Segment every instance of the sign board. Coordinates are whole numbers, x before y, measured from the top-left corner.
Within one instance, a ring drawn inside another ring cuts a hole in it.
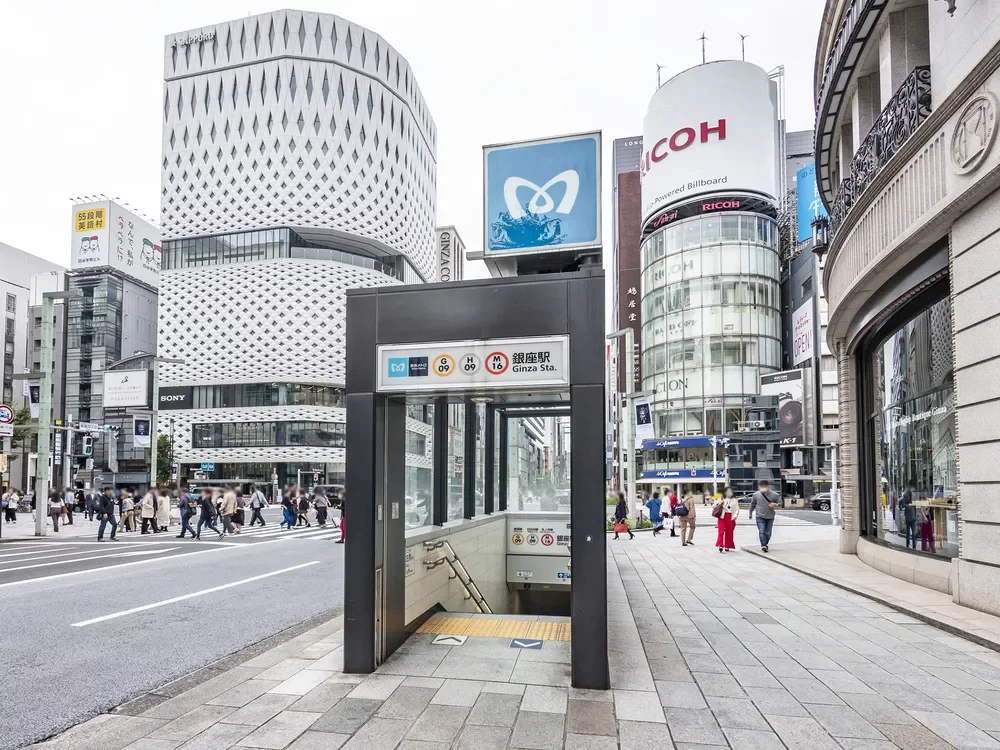
[[[9,406],[5,404],[0,405],[0,437],[12,437],[14,432],[14,421],[15,417],[13,409]]]
[[[85,270],[109,267],[152,287],[157,289],[161,260],[161,242],[159,229],[129,210],[110,200],[76,205],[72,208],[71,255],[71,269],[76,270]]]
[[[133,415],[133,445],[137,448],[149,448],[151,445],[151,418],[148,416]]]
[[[814,301],[811,297],[799,306],[792,314],[792,365],[797,366],[802,363],[811,360],[815,355],[815,328],[813,320],[813,307]]]
[[[783,447],[804,445],[803,374],[804,370],[790,370],[766,375],[760,377],[760,391],[762,396],[774,396],[778,398],[778,410],[777,417],[779,428],[779,443]]]
[[[812,222],[819,217],[828,217],[828,213],[821,199],[817,184],[815,164],[809,164],[796,172],[797,222],[797,242],[804,242],[812,239]]]
[[[644,480],[695,480],[699,479],[718,480],[725,480],[728,475],[728,470],[722,469],[691,468],[689,469],[672,469],[646,470],[642,472],[641,477]]]
[[[507,524],[507,553],[519,555],[546,555],[569,556],[569,550],[571,525],[568,513],[555,515],[533,514],[529,517],[519,516],[509,516]]]
[[[61,429],[54,432],[53,449],[53,458],[55,464],[62,464],[63,442],[63,437]]]
[[[436,228],[437,268],[437,281],[442,282],[460,281],[464,278],[465,245],[454,226]]]
[[[653,424],[653,418],[651,405],[648,398],[644,397],[634,398],[635,420],[635,438],[639,441],[643,441],[651,439],[655,437],[655,432]]]
[[[41,388],[39,380],[28,381],[28,394],[30,415],[32,419],[38,419],[40,411],[40,398]]]
[[[693,67],[671,78],[652,95],[643,124],[642,187],[642,216],[644,222],[664,207],[710,193],[744,191],[777,198],[777,113],[767,73],[762,68],[746,62],[726,60]]]
[[[540,253],[587,248],[599,248],[601,244],[601,135],[600,131],[588,133],[489,146],[484,146],[484,256],[498,256]]]
[[[200,470],[203,472],[211,472],[215,471],[215,462],[200,462]]]
[[[159,386],[157,396],[157,408],[161,411],[168,410],[187,409],[191,408],[193,388],[192,386]]]
[[[480,390],[497,388],[507,390],[526,387],[569,387],[569,357],[567,336],[521,338],[378,346],[377,356],[378,390],[382,392]]]
[[[664,438],[649,440],[644,440],[642,444],[642,450],[647,451],[680,448],[708,447],[717,446],[727,446],[730,441],[729,436],[689,436],[687,437]]]
[[[140,369],[138,370],[119,370],[103,371],[103,406],[107,408],[128,407],[150,407],[150,385],[152,370]]]
[[[102,426],[98,424],[86,422],[79,422],[78,425],[78,429],[83,432],[95,433],[102,432]]]

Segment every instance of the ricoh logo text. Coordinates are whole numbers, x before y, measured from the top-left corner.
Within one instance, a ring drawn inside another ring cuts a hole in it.
[[[717,140],[721,141],[726,139],[727,130],[726,119],[722,118],[714,125],[707,121],[700,123],[697,130],[693,127],[685,127],[681,128],[671,135],[662,138],[655,142],[651,148],[644,152],[640,167],[640,171],[643,176],[656,164],[666,159],[671,152],[680,152],[696,143],[707,143],[713,134]]]

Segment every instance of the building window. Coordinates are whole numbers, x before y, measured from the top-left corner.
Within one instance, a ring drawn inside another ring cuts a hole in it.
[[[7,337],[11,337],[15,335],[15,322],[13,318],[6,318],[6,324],[5,333]]]
[[[827,401],[836,401],[838,397],[838,385],[822,385],[822,400]]]
[[[16,296],[12,294],[8,293],[6,296],[6,311],[12,313],[16,312]]]
[[[801,283],[801,295],[804,297],[812,292],[813,286],[813,281],[811,276]]]
[[[406,435],[406,453],[422,456],[426,456],[427,441],[427,437],[423,434],[407,430]]]
[[[933,294],[944,297],[903,320],[893,322],[870,337],[861,354],[863,414],[868,415],[862,431],[861,449],[863,458],[862,514],[865,534],[892,546],[950,558],[958,555],[958,503],[955,401],[952,344],[952,312],[946,281],[936,286]]]
[[[319,447],[342,448],[346,446],[346,425],[342,423],[326,422],[283,421],[271,422],[200,423],[192,425],[192,448],[303,447]]]

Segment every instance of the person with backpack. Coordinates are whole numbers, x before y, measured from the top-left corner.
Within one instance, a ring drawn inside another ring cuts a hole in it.
[[[219,531],[215,524],[215,520],[217,513],[214,497],[211,488],[203,489],[200,501],[200,515],[195,538],[200,539],[202,527],[206,526],[211,530],[218,534],[220,539],[224,538],[225,534]]]
[[[182,492],[178,502],[178,506],[181,516],[182,529],[177,538],[185,538],[185,533],[189,531],[192,539],[196,539],[196,533],[194,529],[190,524],[190,520],[195,514],[196,502],[185,487]]]
[[[658,491],[654,491],[651,497],[644,503],[649,511],[650,520],[653,525],[653,536],[656,537],[663,529],[664,524],[663,517],[661,510],[662,506],[662,502]]]
[[[693,499],[693,491],[689,489],[685,491],[683,499],[678,504],[675,509],[675,514],[679,521],[681,542],[683,546],[694,545],[692,540],[696,525],[696,506]]]
[[[677,525],[676,508],[679,503],[677,495],[674,491],[669,491],[668,495],[669,515],[671,523],[670,536],[673,537],[677,537]]]
[[[749,512],[751,518],[756,511],[757,516],[756,521],[762,553],[768,551],[769,542],[771,537],[777,504],[780,499],[779,495],[770,489],[769,480],[761,479],[758,485],[758,491],[753,494],[751,501]]]
[[[618,500],[615,510],[615,527],[614,525],[615,534],[614,539],[619,540],[619,530],[623,530],[627,532],[630,540],[634,540],[634,534],[627,524],[628,510],[628,506],[623,492],[617,492]]]
[[[253,492],[250,498],[249,504],[252,514],[249,526],[253,527],[258,520],[261,526],[265,526],[265,522],[262,516],[262,510],[266,504],[266,498],[258,485],[254,485]]]

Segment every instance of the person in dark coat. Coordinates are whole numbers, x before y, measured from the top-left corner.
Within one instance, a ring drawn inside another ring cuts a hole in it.
[[[118,524],[115,518],[115,500],[112,494],[111,488],[106,488],[103,495],[99,499],[99,504],[98,511],[100,522],[97,539],[100,542],[104,541],[103,537],[106,526],[111,524],[110,540],[117,541],[116,535]]]
[[[630,540],[634,539],[634,534],[627,524],[628,510],[628,506],[623,492],[618,492],[618,502],[615,509],[615,523],[616,527],[620,523],[625,523],[628,532]],[[616,529],[614,539],[619,539],[619,533]]]
[[[207,488],[203,490],[200,502],[200,514],[197,529],[196,538],[200,539],[201,530],[203,526],[207,526],[211,530],[218,534],[220,539],[226,536],[215,526],[215,519],[217,516],[217,511],[211,489]]]

